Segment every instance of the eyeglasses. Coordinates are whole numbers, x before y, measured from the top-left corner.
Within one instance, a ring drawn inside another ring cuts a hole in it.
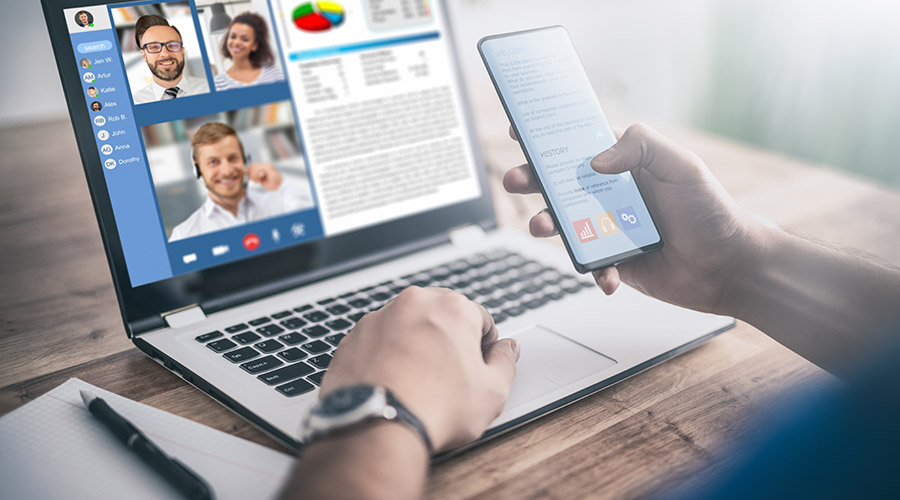
[[[179,41],[171,41],[163,43],[158,42],[146,43],[140,49],[145,50],[149,53],[160,53],[164,45],[169,52],[178,52],[182,51],[183,47],[183,43]]]

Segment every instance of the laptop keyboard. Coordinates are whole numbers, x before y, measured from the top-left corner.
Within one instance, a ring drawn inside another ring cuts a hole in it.
[[[498,324],[515,317],[593,285],[512,252],[502,249],[477,254],[392,280],[296,307],[291,310],[279,311],[198,336],[194,339],[237,366],[249,376],[256,376],[262,388],[268,386],[288,397],[304,394],[319,386],[332,358],[333,352],[354,325],[368,312],[376,310],[408,286],[450,288],[483,305]]]

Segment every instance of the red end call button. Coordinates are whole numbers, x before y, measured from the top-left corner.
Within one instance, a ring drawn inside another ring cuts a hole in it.
[[[249,251],[254,251],[259,248],[260,244],[260,240],[259,236],[253,233],[248,233],[250,234],[245,235],[243,239],[243,246]]]

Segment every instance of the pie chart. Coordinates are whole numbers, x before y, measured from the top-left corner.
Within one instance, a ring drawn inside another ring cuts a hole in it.
[[[292,13],[292,19],[296,27],[303,31],[314,32],[326,31],[343,23],[345,15],[345,11],[341,4],[331,1],[318,1],[316,2],[306,2],[301,4],[294,9]]]

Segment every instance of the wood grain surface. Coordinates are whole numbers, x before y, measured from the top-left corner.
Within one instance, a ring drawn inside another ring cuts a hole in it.
[[[748,325],[739,322],[738,327],[700,347],[492,441],[433,467],[426,495],[431,498],[633,498],[692,482],[701,482],[730,463],[744,440],[763,432],[760,416],[776,411],[810,385],[830,380],[830,376]],[[70,123],[54,122],[0,130],[4,161],[0,186],[0,267],[0,415],[13,410],[72,377],[273,448],[285,448],[137,351],[125,334]],[[900,194],[842,173],[694,132],[663,128],[663,132],[699,154],[742,206],[790,230],[839,246],[858,248],[900,265]],[[493,195],[501,224],[524,228],[528,217],[542,208],[539,198],[504,195],[498,183],[504,169],[522,162],[517,146],[501,133],[481,138],[490,168]]]

